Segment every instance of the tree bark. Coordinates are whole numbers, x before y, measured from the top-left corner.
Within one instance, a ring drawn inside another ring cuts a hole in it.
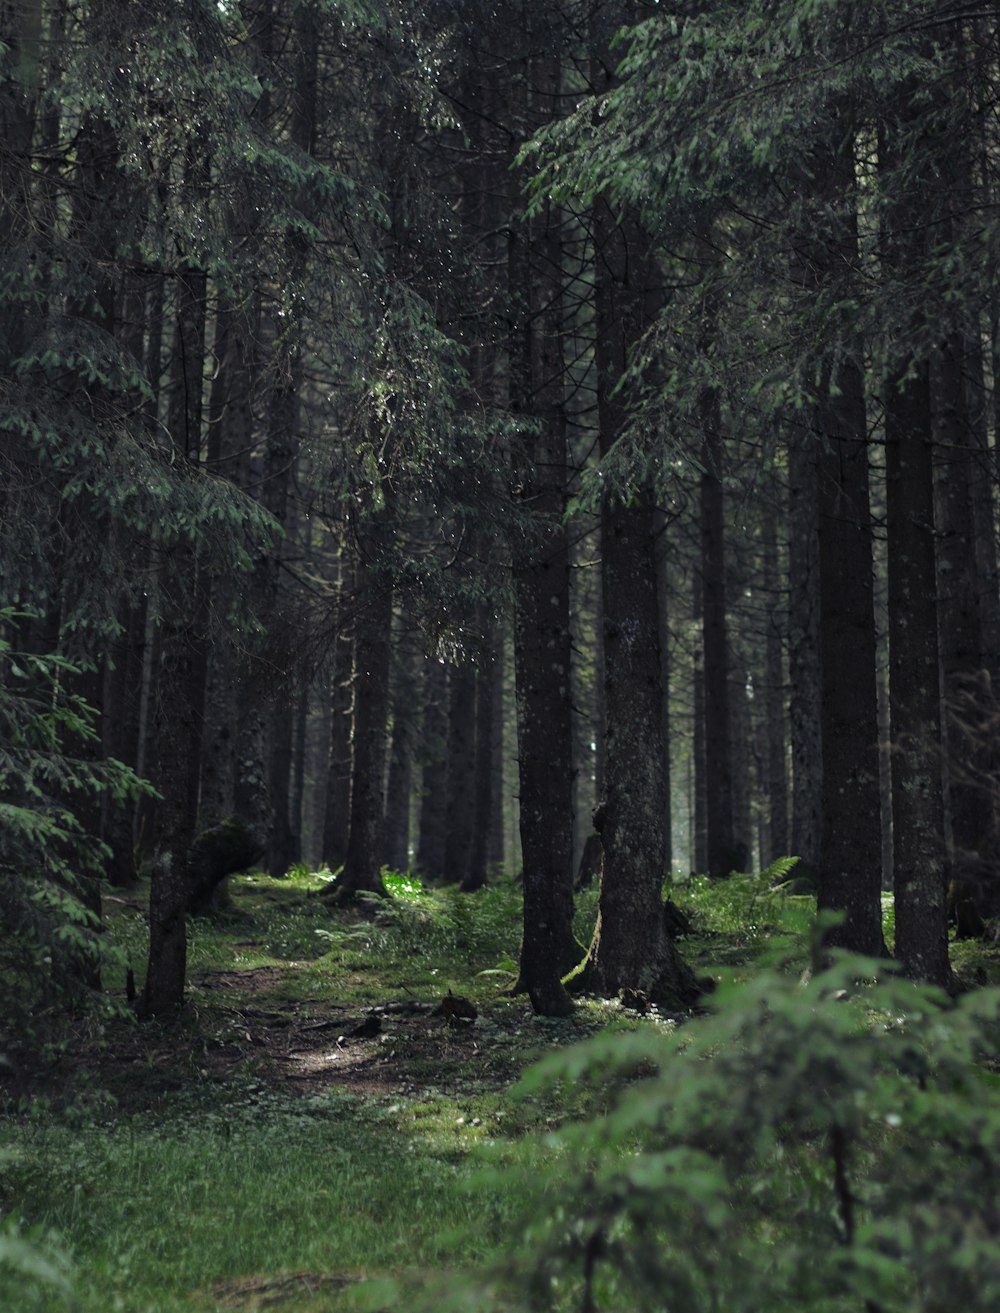
[[[421,778],[421,800],[417,857],[417,868],[424,879],[435,883],[443,878],[445,854],[447,794],[446,790],[449,666],[440,659],[432,656],[425,659],[423,732],[420,756],[422,765]]]
[[[800,874],[809,875],[815,872],[821,835],[822,761],[819,631],[818,499],[815,453],[805,442],[793,439],[788,452],[789,484],[789,722],[792,776],[792,853],[800,858]]]
[[[894,362],[885,381],[885,412],[890,670],[889,675],[895,904],[895,954],[907,976],[947,987],[951,978],[947,940],[945,824],[941,745],[941,677],[939,657],[930,368],[927,358],[912,354]],[[915,299],[908,322],[918,342],[924,327],[924,308],[910,281],[919,277],[929,238],[923,198],[914,193],[911,182],[894,195],[883,211],[882,268]],[[880,142],[880,166],[887,178],[901,161],[910,129],[908,107],[903,103],[897,123],[887,123]]]
[[[955,333],[944,343],[932,374],[936,442],[939,453],[937,477],[937,555],[939,647],[944,698],[943,736],[945,751],[949,886],[960,937],[982,934],[982,915],[997,905],[993,864],[992,731],[992,702],[985,679],[976,535],[977,522],[973,500],[976,452],[965,383],[967,350],[961,335]]]
[[[419,706],[417,671],[409,637],[404,631],[402,616],[395,616],[394,675],[392,682],[392,724],[386,797],[385,836],[385,865],[392,870],[404,872],[409,869],[410,824],[411,800],[413,789],[413,762]]]
[[[509,253],[510,291],[515,310],[510,336],[510,401],[513,412],[527,421],[514,454],[514,494],[528,523],[518,532],[513,547],[514,581],[514,636],[521,842],[524,872],[523,928],[518,986],[526,990],[537,1013],[563,1016],[573,1008],[561,978],[576,966],[584,952],[573,936],[573,809],[569,549],[563,515],[568,477],[567,429],[563,393],[565,369],[561,339],[564,286],[560,212],[546,200],[537,216],[511,230]],[[527,46],[514,90],[517,112],[528,130],[551,117],[558,102],[561,75],[558,56],[539,41],[530,9],[522,10],[522,34]]]
[[[496,759],[495,685],[500,675],[500,640],[496,624],[483,608],[480,618],[482,632],[486,635],[482,657],[477,670],[476,693],[476,745],[473,836],[467,875],[461,884],[462,892],[473,892],[488,883],[490,846],[492,841],[494,772]]]
[[[700,488],[701,546],[701,593],[703,624],[703,673],[704,687],[707,874],[718,879],[727,875],[739,866],[733,823],[733,795],[728,642],[726,604],[723,470],[724,452],[718,398],[707,390],[702,399],[701,416],[703,433],[702,468]]]
[[[392,618],[392,589],[387,579],[379,577],[368,562],[362,562],[358,574],[359,605],[355,627],[355,703],[353,764],[351,790],[350,830],[344,869],[333,888],[338,901],[349,901],[362,892],[386,896],[382,875],[384,808],[384,782],[389,703],[390,639]]]
[[[158,770],[155,777],[162,799],[158,812],[150,897],[150,952],[140,1011],[144,1016],[161,1016],[175,1011],[183,1003],[186,963],[186,922],[189,853],[196,832],[207,657],[205,638],[207,595],[205,583],[193,548],[181,537],[163,556],[160,668],[154,722]],[[193,270],[181,276],[171,364],[168,427],[179,458],[198,463],[201,453],[201,407],[205,330],[205,277]]]
[[[761,865],[764,866],[789,853],[788,834],[788,799],[786,753],[785,679],[783,649],[783,636],[786,631],[787,614],[779,569],[777,532],[778,510],[770,510],[765,513],[763,556],[763,585],[767,606],[765,646],[765,700],[766,734],[765,759],[769,850],[761,853]]]
[[[669,555],[666,516],[658,509],[654,517],[655,529],[656,591],[658,608],[657,619],[657,631],[660,659],[660,676],[661,698],[660,727],[662,767],[664,782],[664,824],[667,844],[665,859],[668,875],[673,868],[672,806],[671,791],[671,750],[672,746],[671,721],[670,598]]]
[[[887,380],[886,403],[888,571],[890,663],[890,704],[895,903],[895,952],[907,976],[946,986],[950,980],[947,940],[946,883],[940,733],[941,717],[935,564],[931,404],[928,363],[913,364],[908,377],[900,369]]]
[[[349,835],[352,751],[354,642],[353,619],[348,617],[348,599],[353,593],[353,567],[346,562],[346,549],[341,547],[337,599],[337,632],[333,642],[331,681],[331,720],[327,785],[322,838],[323,859],[334,873],[345,863]]]
[[[656,585],[656,542],[653,498],[648,488],[634,490],[627,504],[620,495],[606,495],[602,507],[602,587],[604,628],[606,732],[606,789],[598,820],[604,853],[597,924],[582,977],[585,987],[599,993],[661,1002],[671,1007],[686,1007],[700,996],[698,983],[680,958],[664,925],[662,894],[667,858],[665,786],[660,731],[662,700]],[[617,217],[602,199],[595,208],[598,415],[602,460],[609,457],[628,419],[626,397],[619,385],[628,362],[629,351],[651,319],[656,297],[656,273],[649,240],[632,214]]]
[[[821,653],[822,837],[818,856],[819,906],[844,913],[844,922],[829,931],[830,944],[874,957],[884,953],[881,917],[881,841],[872,534],[869,500],[867,438],[863,378],[857,365],[847,360],[838,370],[835,388],[831,389],[817,416],[818,512]]]
[[[447,764],[446,782],[447,800],[443,879],[447,884],[462,884],[468,876],[475,816],[476,724],[476,670],[471,660],[466,656],[452,669],[449,691]]]

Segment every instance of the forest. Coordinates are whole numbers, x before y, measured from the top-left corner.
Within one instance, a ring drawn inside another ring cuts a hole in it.
[[[1000,5],[945,0],[0,0],[0,1305],[30,1310],[364,1309],[940,1313],[1000,1307],[1000,568]]]

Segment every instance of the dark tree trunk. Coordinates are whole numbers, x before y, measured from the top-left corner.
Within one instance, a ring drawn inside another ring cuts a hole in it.
[[[698,983],[679,957],[664,926],[662,890],[666,869],[665,796],[661,734],[662,693],[658,633],[655,521],[651,491],[634,491],[627,504],[619,497],[606,495],[602,507],[602,587],[604,626],[606,734],[606,789],[598,820],[604,853],[597,924],[583,976],[586,987],[599,993],[661,1001],[672,1007],[685,1006],[699,997]],[[650,320],[656,303],[655,270],[648,238],[630,214],[618,219],[602,200],[595,207],[598,413],[602,459],[611,452],[627,420],[626,398],[619,384],[628,362],[628,352]]]
[[[127,606],[124,633],[114,646],[113,669],[110,665],[105,676],[103,754],[134,768],[138,765],[143,663],[146,638],[146,606]],[[107,876],[111,884],[124,888],[134,884],[138,878],[135,858],[136,840],[134,807],[105,800],[101,830],[111,854],[107,868]]]
[[[358,609],[355,627],[355,701],[353,765],[351,791],[350,831],[344,869],[333,888],[339,901],[349,901],[361,892],[386,895],[381,873],[383,853],[384,785],[389,704],[390,642],[392,618],[392,589],[388,580],[376,573],[368,563],[362,563],[358,573]]]
[[[942,985],[949,983],[943,800],[940,743],[941,716],[936,603],[931,406],[928,365],[924,361],[912,367],[909,378],[898,373],[888,379],[886,396],[887,510],[889,585],[890,699],[896,953],[907,975]]]
[[[855,357],[850,355],[822,367],[822,395],[813,417],[814,433],[803,435],[807,448],[794,462],[809,489],[801,504],[803,534],[807,507],[814,506],[818,594],[820,734],[820,844],[815,860],[820,908],[842,913],[844,920],[829,933],[830,944],[874,957],[885,952],[881,928],[881,834],[876,630],[875,625],[873,540],[870,505],[864,377]],[[816,152],[811,183],[822,219],[800,235],[793,257],[793,269],[811,308],[817,297],[843,295],[840,281],[858,262],[853,136],[850,132],[841,148]]]
[[[801,874],[814,874],[818,858],[821,828],[822,766],[819,627],[818,502],[815,453],[808,444],[793,439],[788,452],[789,482],[789,670],[790,692],[789,717],[792,771],[792,853],[800,858]]]
[[[503,631],[498,629],[495,635],[493,652],[492,695],[492,724],[493,728],[490,771],[491,775],[489,807],[489,830],[487,860],[487,870],[504,869],[506,860],[504,826],[504,729],[505,707],[504,679],[505,667],[505,639]]]
[[[709,869],[708,863],[707,792],[705,743],[705,694],[703,624],[697,625],[702,619],[701,569],[696,568],[693,572],[692,605],[692,620],[699,630],[699,636],[692,653],[692,749],[693,777],[691,853],[692,871],[705,875]]]
[[[511,295],[518,309],[511,327],[510,401],[515,415],[538,418],[538,428],[524,431],[513,464],[523,512],[532,521],[514,542],[514,635],[521,844],[524,870],[524,902],[519,986],[527,991],[537,1013],[563,1016],[573,1007],[560,979],[579,963],[583,951],[573,936],[573,808],[569,548],[563,516],[568,476],[566,420],[563,395],[564,365],[561,340],[563,283],[559,212],[547,202],[538,216],[511,234],[509,260]],[[558,58],[529,52],[519,90],[526,99],[523,109],[537,122],[551,116],[558,101],[560,78]],[[526,16],[522,32],[530,42],[536,33]]]
[[[162,608],[160,666],[153,723],[158,767],[155,777],[162,799],[158,810],[150,898],[150,954],[140,1009],[145,1016],[170,1014],[182,1004],[185,980],[188,856],[196,831],[207,660],[205,641],[207,594],[204,577],[192,548],[182,540],[163,553]],[[201,453],[201,405],[205,336],[205,276],[193,271],[181,277],[171,367],[167,425],[180,458],[198,463]]]
[[[476,694],[476,724],[477,728],[474,788],[474,819],[472,844],[467,875],[460,886],[464,892],[471,892],[486,885],[489,873],[489,856],[493,818],[493,776],[496,756],[495,745],[496,731],[494,722],[495,686],[501,671],[499,653],[501,645],[495,622],[483,612],[481,616],[481,627],[486,636],[483,654],[477,671]]]
[[[282,878],[299,860],[301,852],[298,829],[293,820],[294,745],[297,714],[297,701],[293,699],[289,690],[285,690],[276,704],[272,707],[269,764],[269,786],[274,816],[266,867],[273,877]]]
[[[184,627],[175,622],[164,632],[162,647],[163,671],[161,675],[153,724],[158,746],[157,784],[163,796],[157,815],[157,836],[153,859],[149,911],[150,937],[148,967],[140,1007],[142,1016],[164,1016],[176,1011],[183,1003],[186,969],[186,920],[188,893],[188,856],[196,830],[196,800],[190,781],[197,778],[201,708],[192,697],[202,662],[202,653]]]
[[[414,748],[418,732],[419,689],[419,673],[412,646],[403,630],[402,618],[397,615],[392,688],[392,720],[386,800],[385,831],[385,864],[392,870],[406,872],[410,865],[409,850]]]
[[[338,630],[334,640],[331,679],[331,719],[327,787],[322,836],[322,857],[332,871],[337,871],[345,862],[349,834],[352,754],[354,641],[353,624],[347,617],[347,598],[353,590],[353,571],[346,563],[342,553],[339,567],[341,576],[338,587]]]
[[[111,644],[103,694],[105,712],[102,725],[102,751],[105,758],[114,758],[136,770],[139,762],[143,712],[142,701],[146,640],[149,612],[147,596],[123,602],[119,610],[122,632]],[[111,884],[126,888],[137,881],[137,806],[131,802],[116,802],[105,797],[102,807],[102,836],[110,851],[106,872]],[[144,275],[133,274],[126,277],[120,317],[120,332],[125,350],[137,361],[142,361],[146,326]],[[132,550],[136,562],[149,557],[149,543],[133,535]],[[136,388],[133,394],[134,405],[141,411],[143,398]]]
[[[732,784],[733,848],[733,871],[748,872],[752,868],[753,834],[751,821],[754,784],[752,730],[745,663],[734,642],[730,642],[730,777]]]
[[[664,783],[664,825],[666,837],[666,869],[669,874],[673,868],[671,773],[671,723],[670,686],[671,664],[670,660],[669,581],[669,559],[666,517],[658,510],[655,516],[656,589],[658,609],[657,631],[659,644],[661,701],[660,724],[662,767]]]
[[[787,621],[787,611],[782,590],[778,558],[777,511],[767,511],[765,519],[763,553],[763,584],[767,606],[765,649],[765,697],[766,735],[765,762],[769,849],[761,852],[761,865],[764,866],[789,853],[788,832],[788,798],[786,754],[785,676],[784,671],[783,642]]]
[[[701,549],[701,595],[703,622],[703,653],[707,870],[712,877],[726,876],[738,866],[733,821],[733,797],[729,671],[726,604],[723,469],[724,455],[718,401],[714,393],[706,391],[700,408],[703,433],[703,471],[700,483]]]
[[[475,814],[476,722],[476,671],[473,662],[466,658],[452,668],[449,692],[447,766],[446,780],[447,800],[443,879],[447,884],[461,884],[468,876],[473,837]]]
[[[447,793],[447,751],[449,666],[432,655],[425,663],[423,736],[420,754],[422,763],[419,832],[416,866],[424,879],[438,881],[443,878],[445,853]]]
[[[932,375],[938,451],[937,508],[937,542],[939,647],[945,704],[944,735],[950,844],[948,870],[959,935],[981,934],[983,925],[978,909],[988,913],[997,902],[991,887],[997,878],[992,866],[993,806],[990,783],[992,750],[991,703],[983,677],[984,661],[976,545],[977,521],[973,501],[976,449],[965,383],[967,351],[961,336],[955,333],[945,342]]]
[[[986,774],[983,784],[989,791],[992,816],[988,849],[991,855],[1000,850],[1000,815],[998,811],[997,781],[1000,776],[1000,750],[986,725],[996,725],[998,714],[997,690],[1000,686],[1000,577],[998,573],[997,542],[994,524],[993,467],[987,420],[988,401],[984,375],[983,345],[980,339],[967,339],[964,344],[966,364],[966,404],[974,451],[969,463],[970,497],[974,527],[975,567],[982,667],[979,678],[980,695],[977,699],[977,713],[989,742],[979,761]],[[1000,880],[994,867],[980,885],[979,897],[983,914],[992,919],[1000,917]]]
[[[951,979],[947,940],[945,823],[941,745],[941,692],[939,655],[930,366],[925,358],[900,359],[885,381],[885,407],[890,667],[889,672],[895,907],[895,954],[907,976],[947,987]],[[919,277],[930,239],[924,199],[911,191],[897,194],[883,215],[882,260],[886,275],[906,285]],[[886,124],[880,144],[880,164],[889,173],[899,163],[910,127],[905,107],[898,122]],[[909,321],[918,339],[924,326],[924,306],[916,304]]]
[[[844,362],[837,371],[836,386],[820,408],[817,419],[818,509],[821,659],[822,839],[818,856],[819,906],[845,913],[845,920],[828,934],[830,944],[875,957],[885,952],[881,924],[881,841],[873,561],[863,376],[854,362]]]

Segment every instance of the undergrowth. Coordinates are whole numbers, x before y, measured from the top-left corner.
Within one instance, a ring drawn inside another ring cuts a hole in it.
[[[681,951],[721,984],[708,1013],[685,1024],[629,1012],[613,1000],[585,1000],[569,1020],[536,1019],[524,999],[511,997],[519,941],[519,887],[505,879],[471,897],[385,872],[391,899],[350,911],[329,907],[322,873],[237,879],[230,911],[191,922],[189,1007],[175,1025],[137,1025],[120,1017],[80,1025],[52,1055],[48,1083],[22,1082],[0,1126],[0,1307],[22,1313],[204,1313],[224,1309],[327,1313],[350,1309],[565,1313],[799,1313],[985,1313],[1000,1302],[1000,1083],[996,1075],[1000,994],[978,989],[956,1001],[887,976],[883,964],[846,959],[814,975],[815,907],[779,870],[717,882],[689,879],[668,891],[692,922]],[[113,905],[109,934],[119,952],[104,982],[112,998],[124,994],[124,961],[141,973],[145,926],[140,894]],[[955,947],[966,979],[996,979],[996,953],[980,945]],[[477,1021],[454,1027],[429,1011],[448,989],[475,1002]],[[596,914],[596,890],[578,899],[576,934],[586,943]],[[288,1062],[305,1045],[322,1077],[295,1083]],[[352,1026],[377,1013],[382,1028],[372,1039],[352,1040]]]

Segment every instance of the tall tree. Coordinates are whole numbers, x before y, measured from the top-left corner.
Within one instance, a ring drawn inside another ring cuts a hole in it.
[[[564,287],[558,207],[543,200],[537,214],[513,229],[510,240],[510,293],[514,307],[510,349],[510,400],[513,413],[524,420],[514,460],[515,491],[531,518],[514,545],[514,629],[521,838],[524,866],[524,918],[519,983],[529,994],[536,1011],[551,1015],[567,1014],[572,1005],[560,979],[577,965],[582,952],[572,932],[573,885],[571,652],[568,542],[564,518],[568,473],[568,456],[561,337]],[[514,112],[533,127],[557,108],[562,83],[559,59],[532,7],[521,10],[521,36],[524,48],[516,78],[520,102]]]
[[[652,490],[646,486],[626,501],[619,491],[607,494],[602,504],[602,588],[605,659],[606,781],[599,825],[604,852],[598,919],[583,975],[587,987],[599,992],[652,999],[683,1007],[696,999],[700,989],[666,933],[662,901],[667,856],[665,783],[660,735],[662,698],[656,587],[656,522]],[[627,424],[627,392],[622,386],[632,349],[651,320],[658,295],[658,277],[648,237],[633,214],[616,215],[606,199],[596,201],[595,220],[598,401],[602,460],[610,458]]]

